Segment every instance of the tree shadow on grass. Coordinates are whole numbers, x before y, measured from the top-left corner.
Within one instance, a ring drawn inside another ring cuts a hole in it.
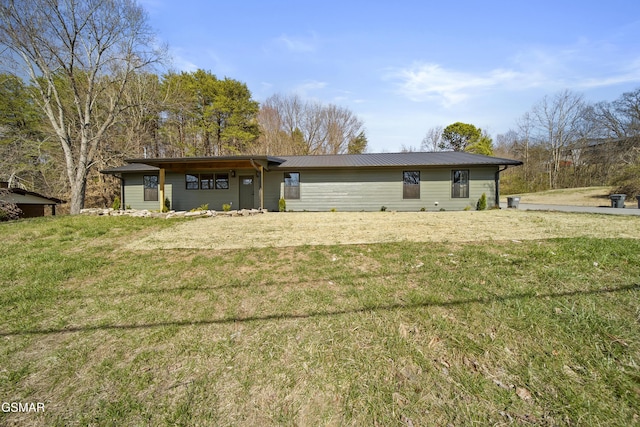
[[[470,304],[488,304],[507,301],[525,299],[540,299],[555,298],[613,293],[640,290],[640,283],[590,290],[581,290],[553,293],[544,293],[526,292],[500,296],[496,295],[476,298],[468,298],[449,301],[431,301],[419,303],[411,303],[405,304],[399,303],[375,305],[331,311],[312,311],[300,314],[292,313],[286,313],[268,314],[260,316],[234,317],[229,317],[218,319],[211,319],[158,322],[154,323],[113,325],[92,325],[62,328],[54,328],[32,329],[21,331],[0,332],[0,336],[4,337],[28,335],[62,334],[103,330],[140,330],[167,327],[181,327],[204,326],[221,324],[248,323],[262,321],[300,319],[317,318],[371,312],[378,312],[413,309],[431,307],[449,307]]]

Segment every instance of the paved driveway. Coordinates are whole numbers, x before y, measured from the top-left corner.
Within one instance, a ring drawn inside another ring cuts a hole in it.
[[[633,207],[620,208],[602,207],[575,206],[563,205],[539,204],[527,204],[520,203],[518,209],[523,210],[531,210],[573,212],[598,213],[599,214],[628,215],[636,215],[640,216],[640,210],[637,206]],[[507,203],[501,203],[501,208],[507,209]]]

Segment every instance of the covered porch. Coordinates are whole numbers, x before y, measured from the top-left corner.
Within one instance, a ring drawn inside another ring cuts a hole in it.
[[[121,199],[124,207],[125,184],[130,194],[132,185],[137,184],[142,186],[144,200],[157,200],[157,205],[151,209],[163,209],[167,199],[173,209],[188,210],[204,204],[211,204],[210,208],[220,210],[223,204],[231,204],[234,209],[264,208],[265,172],[269,171],[272,166],[280,164],[284,161],[276,157],[255,155],[257,156],[234,156],[181,158],[127,159],[128,165],[109,169],[101,172],[114,175],[121,180]],[[148,184],[149,178],[157,176],[157,183],[150,183],[156,186],[157,195],[148,198],[147,192],[154,190]]]

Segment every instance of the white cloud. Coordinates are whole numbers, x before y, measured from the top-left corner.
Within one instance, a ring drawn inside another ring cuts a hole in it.
[[[438,64],[427,63],[425,64],[417,64],[410,68],[395,71],[390,74],[390,78],[399,80],[398,89],[399,93],[414,101],[438,100],[445,106],[451,106],[459,103],[470,97],[474,91],[504,85],[510,86],[522,78],[521,74],[512,70],[504,69],[496,69],[483,74],[476,74],[444,68]]]
[[[536,88],[542,88],[546,91],[553,91],[567,88],[579,90],[604,87],[636,82],[640,82],[640,58],[632,60],[606,56],[594,46],[581,41],[580,46],[554,50],[539,48],[534,48],[520,52],[512,58],[510,67],[498,68],[478,73],[446,68],[439,64],[429,63],[417,63],[410,67],[393,70],[385,79],[396,81],[398,93],[415,102],[435,101],[446,107],[451,107],[478,96],[485,96],[489,89],[494,93],[506,91],[520,91]]]
[[[619,74],[610,75],[605,77],[594,77],[582,79],[579,83],[578,86],[582,88],[595,88],[604,87],[627,83],[640,82],[640,59],[637,59],[624,69],[620,70]]]
[[[283,34],[276,39],[276,43],[281,46],[283,46],[289,51],[299,53],[306,53],[313,52],[316,50],[317,42],[316,37],[313,33],[310,37],[294,37]]]
[[[235,67],[231,63],[223,61],[217,53],[210,49],[203,49],[196,51],[179,47],[173,47],[168,50],[171,58],[171,69],[181,72],[193,72],[202,69],[211,72],[220,78],[233,75],[235,71]]]
[[[326,82],[314,80],[310,80],[305,82],[298,85],[294,88],[293,92],[299,95],[304,98],[308,98],[312,97],[309,92],[320,90],[327,87],[328,83]]]
[[[524,50],[513,57],[514,64],[521,70],[528,83],[525,87],[537,87],[541,86],[553,90],[568,88],[579,89],[586,89],[612,86],[627,83],[640,82],[640,58],[631,58],[608,43],[590,41],[582,38],[574,45],[556,49],[537,47]]]
[[[173,51],[171,51],[170,56],[171,54],[171,67],[178,71],[191,72],[198,70],[199,66]]]

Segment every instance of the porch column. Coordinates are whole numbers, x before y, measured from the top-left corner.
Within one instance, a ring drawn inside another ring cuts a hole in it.
[[[264,166],[260,165],[260,187],[259,191],[260,203],[260,208],[264,209]]]
[[[160,167],[159,172],[159,193],[160,211],[162,212],[164,208],[165,192],[165,169]]]

